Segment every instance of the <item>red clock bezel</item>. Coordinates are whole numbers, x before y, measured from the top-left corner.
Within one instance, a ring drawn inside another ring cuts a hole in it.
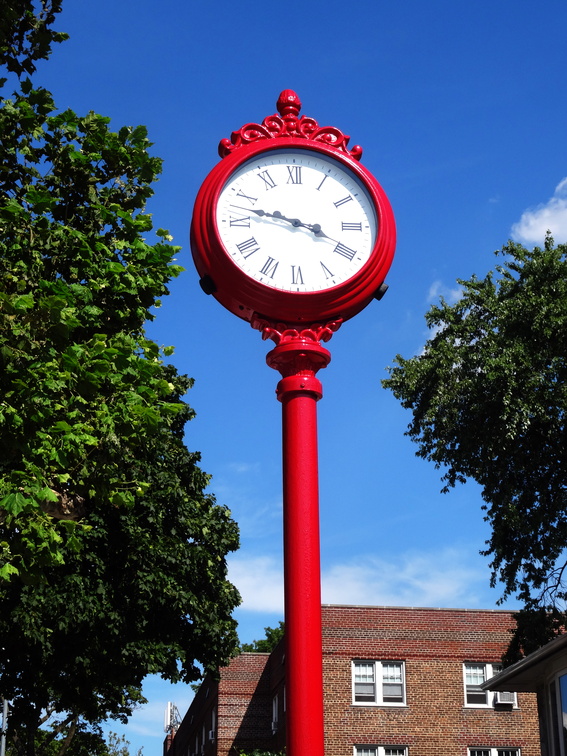
[[[260,318],[293,326],[350,319],[370,303],[382,285],[393,260],[396,238],[395,220],[388,198],[380,185],[368,170],[349,154],[323,142],[289,136],[278,140],[266,139],[242,145],[236,150],[228,154],[211,171],[202,184],[195,201],[191,229],[191,245],[194,262],[205,290],[212,294],[223,306],[236,315],[251,322]],[[366,264],[350,279],[325,291],[307,292],[292,292],[273,289],[249,277],[231,258],[219,237],[216,222],[216,209],[219,196],[229,177],[245,162],[251,158],[277,149],[291,149],[315,151],[333,158],[355,173],[368,190],[375,207],[378,224],[375,245]]]

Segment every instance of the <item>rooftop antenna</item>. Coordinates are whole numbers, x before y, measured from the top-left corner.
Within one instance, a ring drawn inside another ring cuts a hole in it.
[[[177,707],[173,702],[168,702],[165,712],[164,723],[164,731],[168,734],[174,735],[177,731],[181,723],[181,718]]]

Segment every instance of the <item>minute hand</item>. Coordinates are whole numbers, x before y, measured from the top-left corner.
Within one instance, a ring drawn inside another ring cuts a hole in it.
[[[277,210],[272,213],[259,209],[246,208],[241,206],[231,205],[234,208],[253,213],[261,217],[273,218],[290,223],[296,227],[305,227],[309,228],[309,226],[296,218],[288,218],[279,211]]]
[[[338,244],[337,240],[330,237],[323,232],[320,224],[307,224],[296,218],[289,218],[285,216],[279,211],[277,210],[272,213],[259,209],[246,208],[241,206],[232,205],[232,207],[254,213],[255,214],[261,217],[274,218],[289,223],[295,227],[302,227],[308,229],[318,238],[325,238]]]

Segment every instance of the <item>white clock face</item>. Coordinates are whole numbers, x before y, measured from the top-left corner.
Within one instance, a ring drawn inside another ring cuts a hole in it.
[[[267,286],[278,290],[294,292],[314,292],[329,289],[349,280],[366,264],[374,247],[377,234],[377,218],[372,198],[356,174],[337,160],[310,149],[284,149],[280,148],[262,153],[246,162],[231,175],[220,193],[216,216],[218,232],[225,248],[233,261],[250,277]]]

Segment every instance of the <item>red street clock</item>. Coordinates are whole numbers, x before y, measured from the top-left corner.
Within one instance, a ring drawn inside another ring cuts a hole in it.
[[[265,118],[262,124],[247,124],[218,145],[222,159],[207,176],[196,198],[191,230],[191,247],[202,288],[233,313],[259,327],[262,321],[302,327],[317,323],[346,320],[362,310],[374,297],[380,298],[386,288],[383,282],[393,259],[395,247],[395,223],[389,201],[377,181],[360,163],[361,147],[347,148],[349,137],[334,127],[319,127],[314,118],[298,117],[301,104],[294,91],[284,90],[277,101],[278,114]]]

